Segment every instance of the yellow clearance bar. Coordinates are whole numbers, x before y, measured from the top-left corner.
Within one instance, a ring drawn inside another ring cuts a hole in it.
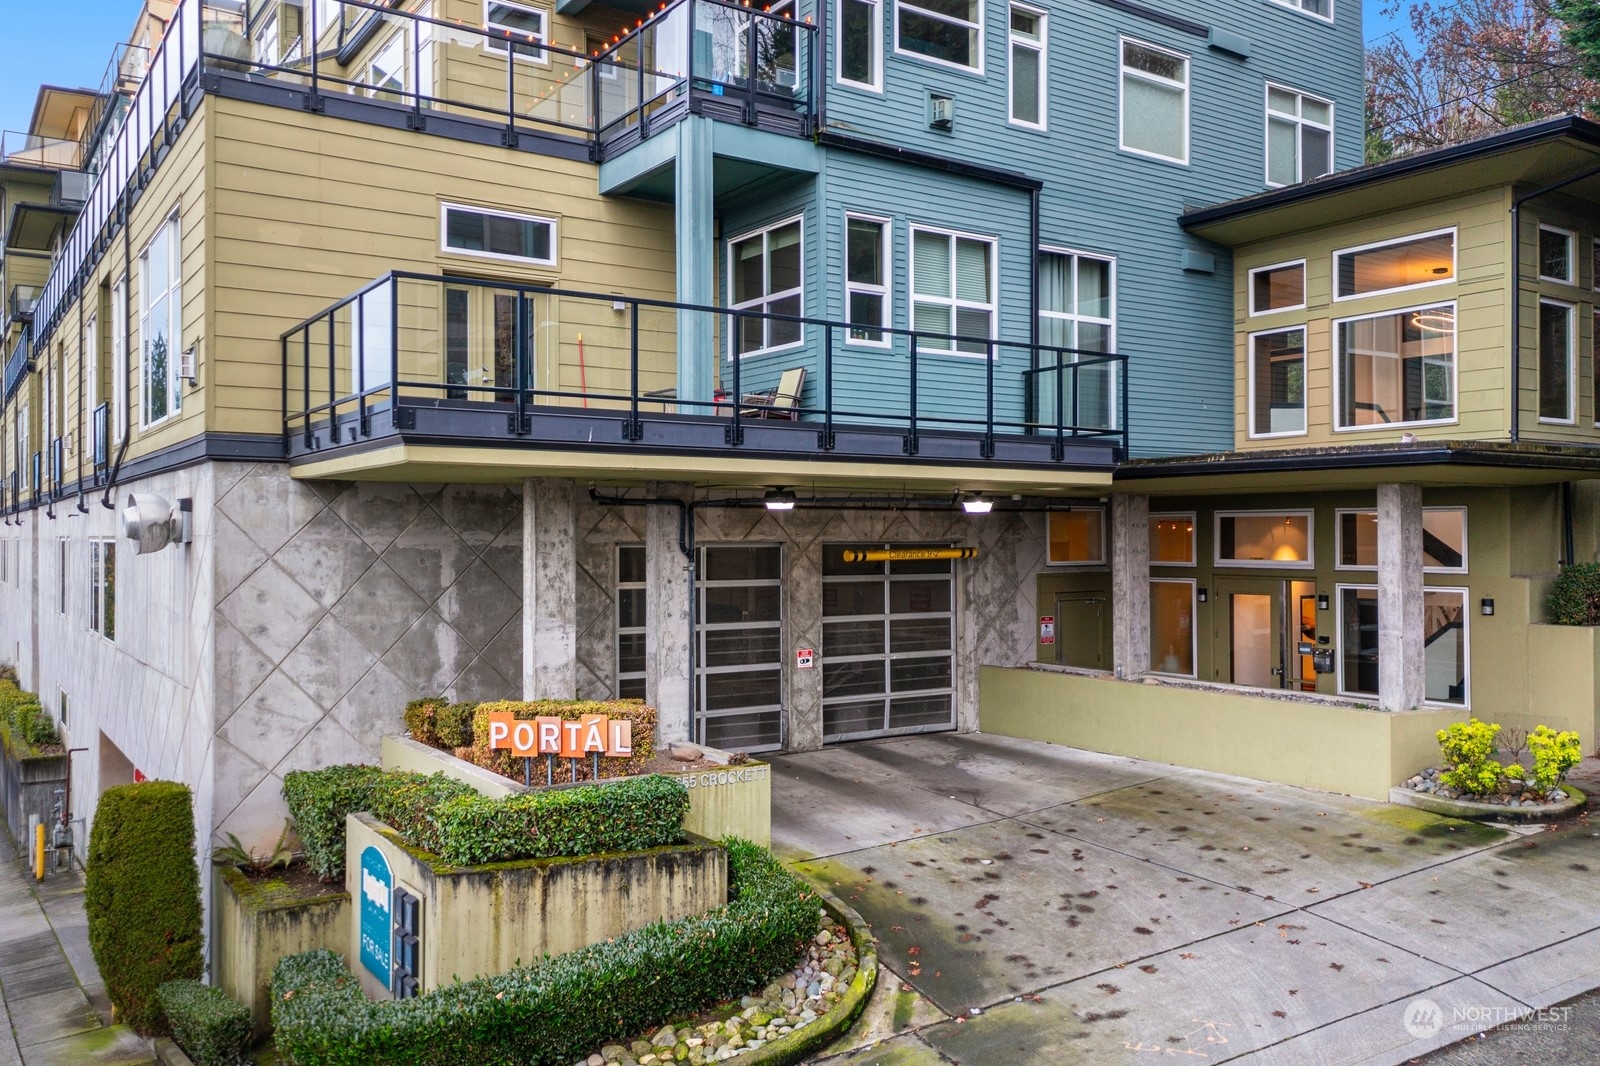
[[[978,549],[973,547],[961,548],[932,548],[922,549],[914,548],[878,550],[845,550],[842,554],[843,562],[850,563],[972,559],[978,556]]]

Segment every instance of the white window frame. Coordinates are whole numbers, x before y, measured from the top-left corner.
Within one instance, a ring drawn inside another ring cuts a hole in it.
[[[1191,561],[1185,562],[1157,561],[1152,554],[1148,565],[1155,567],[1175,567],[1194,568],[1198,566],[1198,528],[1197,511],[1179,511],[1177,512],[1151,512],[1148,517],[1152,524],[1159,520],[1187,520],[1190,525],[1190,551]]]
[[[1384,431],[1406,428],[1459,424],[1461,407],[1460,386],[1459,315],[1456,301],[1450,300],[1334,319],[1330,323],[1329,339],[1333,382],[1332,394],[1333,398],[1332,421],[1334,433],[1346,433]],[[1453,336],[1451,363],[1452,400],[1453,414],[1450,418],[1351,425],[1340,425],[1343,376],[1340,363],[1339,336],[1340,327],[1345,323],[1369,319],[1397,316],[1447,306],[1456,320]]]
[[[1264,147],[1263,172],[1265,185],[1270,188],[1282,188],[1285,183],[1273,182],[1270,172],[1270,127],[1275,118],[1281,122],[1293,122],[1295,129],[1295,178],[1293,184],[1306,180],[1301,132],[1305,125],[1328,133],[1328,157],[1330,169],[1324,173],[1332,173],[1335,168],[1337,106],[1333,100],[1279,83],[1269,82],[1265,83],[1263,101],[1264,110],[1263,143]],[[1273,90],[1295,96],[1298,100],[1296,114],[1292,116],[1272,110],[1270,103]],[[1303,116],[1303,103],[1305,99],[1327,105],[1330,120],[1326,125],[1308,120]],[[1311,175],[1314,179],[1325,175]]]
[[[635,548],[643,552],[647,550],[644,545],[635,543],[618,543],[615,547],[615,557],[617,561],[615,588],[618,594],[614,608],[615,630],[613,644],[613,661],[616,689],[621,699],[620,691],[623,680],[645,680],[648,676],[648,655],[646,662],[646,669],[642,671],[623,671],[621,664],[621,640],[623,636],[648,633],[648,593],[646,597],[646,624],[642,626],[623,626],[621,616],[621,591],[626,590],[648,590],[648,581],[622,581],[620,562],[623,550]]]
[[[1343,618],[1343,591],[1366,591],[1378,593],[1378,585],[1367,583],[1335,583],[1335,630],[1334,639],[1336,692],[1339,696],[1369,703],[1377,703],[1380,694],[1347,690],[1344,686],[1343,664],[1344,654],[1342,643],[1344,633]],[[1463,641],[1463,700],[1459,703],[1423,699],[1423,706],[1471,710],[1471,628],[1470,591],[1468,587],[1424,585],[1424,596],[1429,592],[1456,593],[1462,597]]]
[[[1366,299],[1393,293],[1418,290],[1457,283],[1459,267],[1459,235],[1457,226],[1449,226],[1427,231],[1407,234],[1402,236],[1334,250],[1331,257],[1330,287],[1334,303]],[[1419,241],[1445,234],[1451,235],[1451,271],[1448,276],[1435,280],[1348,295],[1339,295],[1339,258],[1344,255],[1359,253],[1396,245]]]
[[[368,87],[366,95],[375,98],[385,95],[404,97],[412,91],[407,82],[410,72],[406,29],[401,27],[379,46],[373,50],[372,57],[366,65],[363,80]],[[377,82],[379,71],[378,64],[388,51],[398,48],[400,62],[390,76],[398,81],[398,88],[391,88]]]
[[[1303,5],[1303,0],[1271,0],[1277,5],[1296,12],[1301,15],[1322,22],[1330,24],[1334,23],[1334,15],[1336,0],[1329,0],[1329,13],[1325,16],[1306,9]]]
[[[1197,591],[1197,578],[1181,577],[1151,577],[1147,579],[1150,585],[1159,583],[1188,585],[1190,590],[1191,623],[1191,673],[1174,673],[1154,669],[1154,655],[1151,659],[1151,673],[1158,676],[1196,679],[1198,675],[1198,631],[1200,627],[1198,614]],[[1154,635],[1154,629],[1152,625],[1149,632]]]
[[[914,330],[916,305],[920,302],[947,306],[950,311],[951,336],[960,336],[958,314],[961,309],[989,311],[990,332],[988,340],[998,339],[999,319],[998,282],[1000,270],[999,241],[996,237],[913,223],[908,228],[908,271],[909,283],[908,304],[909,322]],[[916,287],[915,264],[915,241],[918,233],[949,237],[951,296],[943,297],[919,294]],[[981,304],[957,297],[956,262],[957,241],[962,239],[988,244],[990,248],[990,272],[987,303]],[[933,354],[966,359],[984,359],[987,353],[963,352],[955,347],[956,341],[951,341],[951,348],[929,348],[918,345],[918,355]],[[989,350],[998,361],[999,353],[997,346],[990,346]]]
[[[140,401],[139,408],[140,428],[147,430],[162,425],[181,414],[183,381],[180,375],[181,354],[184,350],[182,330],[182,240],[180,215],[175,210],[161,225],[139,255],[140,286],[139,340],[140,344]],[[170,277],[162,291],[170,301],[170,333],[167,360],[169,409],[157,419],[147,420],[150,402],[149,376],[150,362],[146,349],[150,334],[150,312],[153,294],[147,266],[151,249],[162,239],[170,239],[169,260]]]
[[[1577,305],[1569,301],[1540,296],[1537,301],[1537,310],[1540,315],[1546,305],[1564,309],[1567,317],[1567,418],[1549,418],[1540,413],[1536,419],[1540,424],[1563,425],[1576,425],[1577,419],[1576,412],[1579,389],[1577,361],[1578,334]],[[1536,343],[1536,382],[1543,371],[1543,354]],[[1538,389],[1536,385],[1534,406],[1539,407]],[[1536,318],[1536,339],[1540,324]]]
[[[112,443],[120,445],[128,436],[128,381],[127,318],[127,276],[123,275],[113,282],[111,296],[112,379],[108,399],[112,406],[111,415]]]
[[[260,26],[252,43],[252,63],[264,66],[278,66],[281,62],[281,32],[279,7],[275,4],[269,10],[265,19]]]
[[[1307,306],[1307,259],[1302,258],[1250,269],[1247,275],[1246,297],[1249,317],[1306,310]],[[1261,309],[1256,306],[1254,278],[1258,274],[1283,270],[1292,267],[1299,267],[1302,274],[1302,298],[1300,303],[1273,308]]]
[[[977,6],[976,21],[956,20],[906,0],[893,0],[894,6],[893,18],[894,30],[893,50],[895,54],[905,56],[915,61],[929,63],[952,70],[983,76],[984,72],[986,41],[985,25],[986,15],[986,0],[974,0]],[[973,28],[977,32],[973,51],[976,62],[970,65],[957,63],[900,47],[900,10],[902,6],[910,7],[918,14],[950,25]]]
[[[1468,508],[1463,505],[1424,506],[1423,514],[1453,511],[1460,513],[1462,530],[1462,554],[1463,562],[1460,567],[1423,566],[1424,574],[1467,574],[1470,566],[1468,518]],[[1343,534],[1342,517],[1347,514],[1376,514],[1376,508],[1336,508],[1334,529],[1335,543],[1334,569],[1343,572],[1371,572],[1376,570],[1376,566],[1347,565],[1343,563]]]
[[[317,27],[319,35],[324,34],[342,21],[343,11],[343,4],[337,0],[321,0],[321,25]],[[319,41],[319,46],[323,43]]]
[[[1288,508],[1283,509],[1232,509],[1215,511],[1213,517],[1213,567],[1220,569],[1278,569],[1315,570],[1315,510]],[[1222,540],[1220,530],[1222,520],[1227,517],[1259,517],[1263,516],[1276,518],[1295,517],[1305,517],[1307,521],[1306,559],[1302,561],[1224,559],[1221,555]]]
[[[107,633],[105,606],[107,582],[106,558],[110,558],[112,562],[110,572],[112,576],[113,599],[115,603],[115,587],[117,542],[115,538],[91,538],[88,542],[89,573],[87,583],[89,606],[88,628],[110,642],[115,642],[115,622],[111,627],[111,634]]]
[[[1109,509],[1102,507],[1072,507],[1062,510],[1051,510],[1046,512],[1047,523],[1046,530],[1046,566],[1082,569],[1107,567],[1108,553],[1107,548],[1109,516]],[[1098,558],[1079,560],[1056,560],[1050,556],[1050,546],[1054,539],[1050,535],[1050,526],[1054,521],[1056,515],[1091,511],[1100,514],[1100,541]]]
[[[883,28],[884,14],[882,0],[851,0],[872,8],[871,34],[872,78],[871,82],[861,82],[845,77],[842,73],[842,62],[836,61],[836,84],[852,88],[881,94],[883,90]],[[834,11],[836,21],[835,42],[835,57],[842,57],[844,44],[843,37],[844,28],[843,7],[846,0],[837,0]]]
[[[1119,36],[1118,41],[1118,146],[1120,151],[1146,158],[1186,166],[1190,164],[1192,145],[1191,86],[1192,80],[1192,58],[1187,54],[1163,47],[1138,38]],[[1131,77],[1167,88],[1181,88],[1183,104],[1183,153],[1181,157],[1169,156],[1127,146],[1125,135],[1126,80]],[[1185,78],[1181,83],[1127,67],[1125,59],[1126,47],[1130,44],[1167,55],[1183,61]]]
[[[1007,9],[1007,96],[1009,124],[1028,129],[1044,130],[1048,128],[1049,73],[1048,59],[1049,14],[1047,10],[1026,3],[1010,2]],[[1039,121],[1032,122],[1016,118],[1016,87],[1013,58],[1018,47],[1038,53],[1038,82],[1037,86]],[[1038,19],[1039,32],[1036,38],[1017,35],[1011,24],[1010,16],[1013,10],[1019,10]]]
[[[82,338],[84,403],[83,408],[92,421],[93,411],[100,401],[98,376],[99,372],[98,311],[88,313]]]
[[[1246,419],[1247,439],[1256,440],[1306,436],[1309,432],[1309,387],[1306,377],[1309,370],[1308,327],[1303,324],[1294,324],[1272,329],[1263,329],[1247,333],[1246,353],[1247,405]],[[1258,337],[1297,331],[1302,332],[1302,416],[1303,428],[1299,430],[1262,433],[1256,432],[1256,402],[1255,342]]]
[[[765,314],[767,306],[778,300],[798,296],[802,316],[806,306],[806,229],[803,212],[733,236],[726,241],[726,275],[730,310],[756,310]],[[770,285],[770,233],[790,225],[799,225],[799,287],[775,292],[765,291],[758,297],[738,303],[732,301],[734,289],[734,250],[738,244],[759,236],[762,242],[763,290]],[[783,344],[758,348],[738,354],[740,339],[729,316],[729,362],[736,354],[742,359],[802,347],[806,342],[806,328],[801,324],[798,339]],[[771,319],[763,319],[763,342],[767,341],[770,331]]]
[[[891,348],[894,341],[893,335],[888,332],[893,322],[893,226],[891,218],[856,212],[845,212],[844,281],[844,320],[853,327],[858,325],[850,322],[851,295],[855,292],[881,295],[883,299],[879,340],[858,339],[852,336],[853,329],[845,330],[845,343],[850,347]],[[880,285],[852,282],[849,278],[849,226],[852,221],[871,223],[879,226],[884,282]]]
[[[491,5],[514,8],[523,13],[537,16],[540,28],[531,41],[513,40],[490,37],[482,38],[484,51],[489,53],[504,54],[508,52],[520,61],[549,65],[549,52],[545,46],[549,44],[550,28],[550,14],[548,10],[515,0],[483,0],[483,29],[522,35],[524,31],[508,25],[492,21],[490,17]],[[537,52],[531,55],[520,53],[516,48],[537,48]]]
[[[1577,286],[1579,270],[1577,260],[1578,234],[1573,230],[1541,222],[1537,228],[1535,251],[1536,269],[1541,271],[1538,275],[1538,281]],[[1562,277],[1543,274],[1541,258],[1538,254],[1538,235],[1546,232],[1558,234],[1566,238],[1568,250],[1567,261],[1570,276]]]
[[[1110,316],[1106,318],[1083,314],[1077,311],[1061,312],[1036,309],[1036,314],[1042,317],[1074,322],[1074,341],[1081,340],[1081,331],[1075,327],[1084,324],[1107,326],[1108,354],[1115,354],[1117,350],[1117,283],[1118,261],[1114,256],[1057,246],[1042,245],[1037,248],[1037,255],[1060,255],[1073,260],[1074,302],[1077,303],[1077,267],[1080,260],[1090,260],[1108,264],[1109,306]],[[1085,351],[1080,344],[1075,344],[1077,351]]]
[[[458,203],[450,201],[442,201],[440,212],[440,248],[442,253],[536,266],[553,267],[557,266],[559,228],[557,220],[548,217]],[[550,257],[545,259],[510,255],[482,250],[472,250],[453,247],[448,244],[448,216],[452,210],[525,222],[541,223],[549,227]]]

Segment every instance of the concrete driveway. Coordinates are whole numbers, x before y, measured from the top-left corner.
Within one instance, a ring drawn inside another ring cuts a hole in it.
[[[1515,834],[1367,801],[994,736],[941,734],[860,743],[773,759],[773,847],[799,872],[851,902],[873,926],[887,970],[852,1051],[824,1060],[831,1065],[1137,1064],[1176,1059],[1291,1066],[1395,1064],[1600,985],[1600,834],[1583,821]]]

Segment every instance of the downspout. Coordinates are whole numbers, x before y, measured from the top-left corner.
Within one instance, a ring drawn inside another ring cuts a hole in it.
[[[113,393],[119,384],[124,397],[124,433],[117,455],[107,479],[107,484],[101,503],[105,509],[115,510],[112,496],[132,435],[132,390],[128,386],[126,376],[131,365],[131,344],[133,336],[133,306],[131,298],[131,240],[130,233],[131,215],[126,193],[124,193],[122,209],[123,213],[122,228],[124,259],[123,284],[124,308],[123,337],[124,348],[123,381],[114,384]]]
[[[83,459],[84,441],[83,434],[85,390],[85,372],[86,340],[84,328],[84,298],[80,297],[79,304],[79,336],[80,354],[77,370],[78,399],[77,410],[77,432],[75,440],[77,484],[77,498],[76,508],[79,513],[88,513],[88,507],[85,501],[83,471]]]
[[[820,54],[820,63],[814,60],[815,76],[815,118],[816,128],[813,132],[813,140],[817,132],[826,128],[827,85],[829,78],[829,61],[831,42],[828,13],[831,4],[820,1],[817,5],[817,17],[818,21],[817,38],[820,42],[820,47],[813,48],[813,54]]]
[[[1038,409],[1039,365],[1039,250],[1042,242],[1041,221],[1041,190],[1033,187],[1030,191],[1030,225],[1031,241],[1029,270],[1030,302],[1029,326],[1030,368],[1034,373],[1029,376],[1033,386],[1026,398],[1025,419],[1030,423],[1036,422]],[[1058,420],[1062,412],[1057,412]],[[1064,371],[1057,369],[1058,374]]]
[[[1561,491],[1563,534],[1563,567],[1572,565],[1575,561],[1574,532],[1574,489],[1572,481],[1562,482]]]

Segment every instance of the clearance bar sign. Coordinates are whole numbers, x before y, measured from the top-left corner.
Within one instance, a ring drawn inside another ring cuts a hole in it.
[[[948,560],[962,560],[976,558],[979,550],[974,547],[954,548],[913,548],[857,550],[849,548],[841,553],[845,563]]]
[[[632,721],[624,719],[612,719],[603,715],[586,715],[575,721],[552,716],[543,716],[528,720],[517,720],[512,712],[491,712],[488,717],[489,742],[492,749],[509,749],[514,756],[526,758],[542,755],[573,759],[594,756],[624,758],[633,755],[631,741]]]

